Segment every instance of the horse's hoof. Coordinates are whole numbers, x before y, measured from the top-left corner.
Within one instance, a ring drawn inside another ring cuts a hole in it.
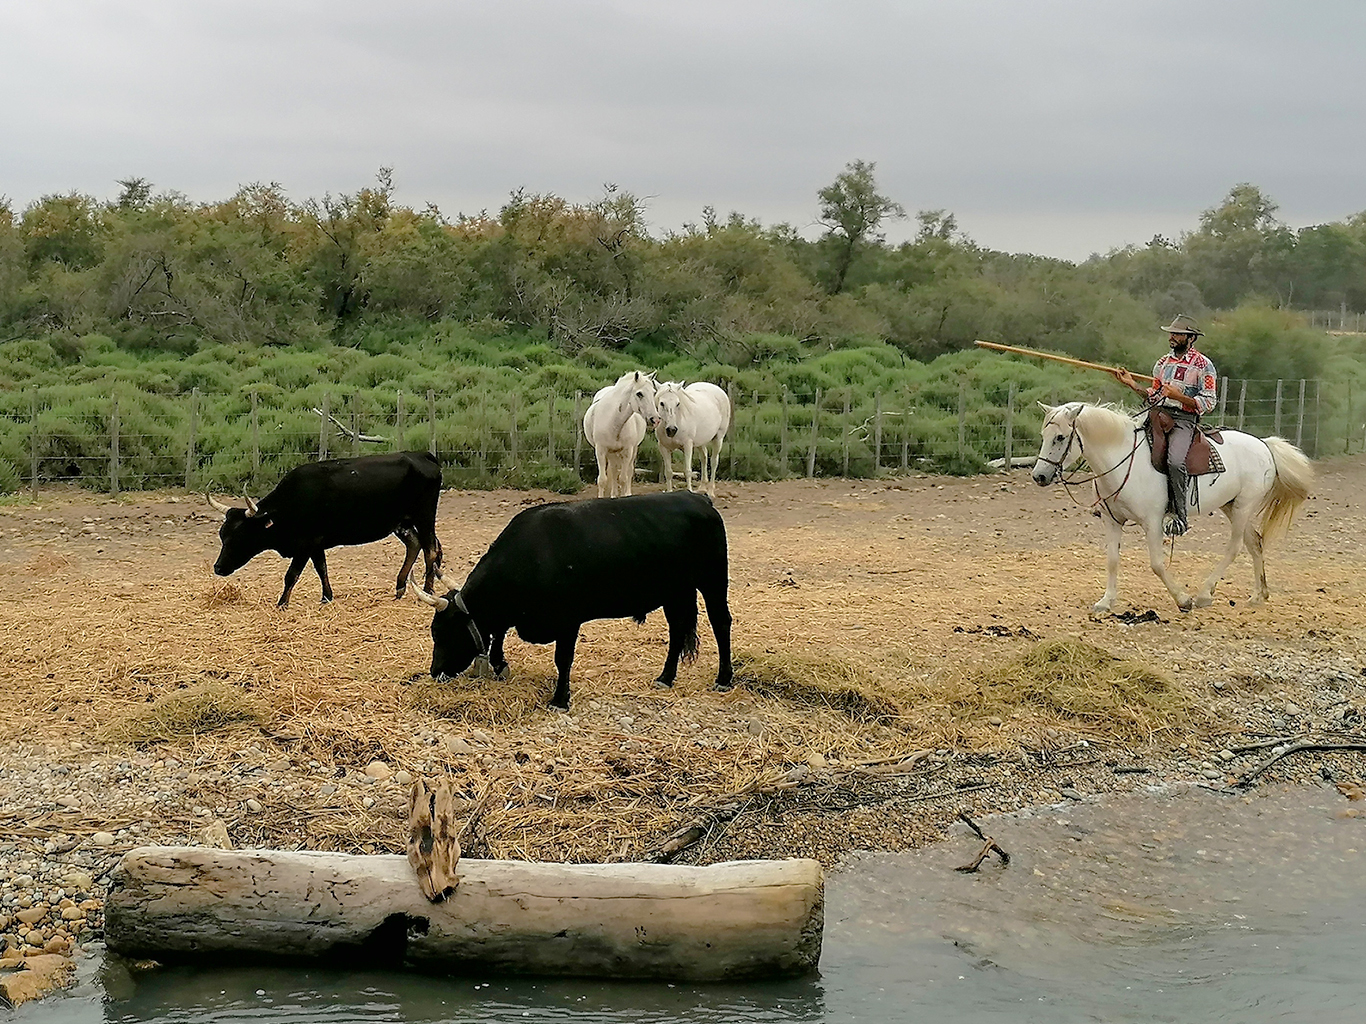
[[[1249,598],[1248,603],[1249,606],[1254,607],[1260,606],[1265,603],[1266,599],[1260,595],[1255,595]]]
[[[1211,606],[1213,603],[1213,596],[1200,595],[1195,598],[1193,602],[1193,608],[1202,608]]]
[[[1177,602],[1178,610],[1184,613],[1192,611],[1194,604],[1190,598],[1185,599]]]
[[[1104,616],[1110,614],[1113,606],[1111,602],[1105,601],[1101,601],[1092,606],[1092,614],[1098,616]]]

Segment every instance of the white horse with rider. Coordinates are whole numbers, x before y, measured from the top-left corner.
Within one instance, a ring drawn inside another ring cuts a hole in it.
[[[630,496],[639,446],[648,430],[658,419],[656,375],[636,370],[624,374],[613,384],[598,391],[583,418],[584,437],[594,447],[598,468],[598,497]]]
[[[693,490],[692,467],[694,447],[700,449],[700,484],[703,491],[714,498],[716,473],[721,451],[731,420],[731,403],[725,391],[716,385],[708,382],[695,382],[686,386],[681,382],[668,382],[660,385],[657,395],[659,419],[654,428],[664,460],[666,490],[673,490],[672,452],[683,450],[684,474],[689,492]]]
[[[1244,545],[1253,563],[1254,587],[1250,603],[1259,605],[1269,597],[1264,565],[1263,543],[1274,531],[1288,529],[1295,512],[1307,497],[1314,481],[1311,461],[1292,443],[1275,436],[1264,439],[1234,430],[1223,430],[1221,443],[1210,439],[1225,471],[1197,478],[1199,508],[1223,511],[1232,529],[1225,552],[1193,597],[1166,571],[1163,554],[1163,520],[1168,504],[1168,478],[1153,467],[1142,417],[1110,406],[1077,402],[1045,407],[1041,448],[1031,476],[1042,487],[1061,479],[1070,490],[1079,486],[1104,523],[1107,555],[1107,589],[1092,611],[1108,615],[1116,600],[1119,557],[1123,526],[1138,523],[1146,537],[1152,571],[1160,578],[1182,611],[1211,605],[1215,588]],[[1084,457],[1087,469],[1081,478],[1072,472]]]

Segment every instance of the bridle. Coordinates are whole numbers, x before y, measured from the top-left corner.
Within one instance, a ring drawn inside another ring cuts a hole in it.
[[[1122,526],[1123,522],[1114,513],[1108,503],[1123,490],[1131,476],[1137,452],[1143,432],[1141,427],[1133,428],[1134,441],[1129,453],[1107,470],[1096,472],[1085,478],[1068,477],[1065,466],[1072,444],[1076,441],[1081,458],[1085,458],[1084,443],[1077,430],[1076,417],[1081,413],[1080,407],[1074,415],[1067,443],[1058,461],[1041,456],[1037,460],[1056,467],[1059,473],[1058,479],[1070,497],[1079,507],[1090,508],[1101,505],[1113,521]],[[1092,484],[1120,467],[1127,459],[1128,465],[1123,481],[1109,494],[1101,497],[1099,485],[1095,487],[1097,498],[1088,506],[1082,505],[1071,490],[1086,484]],[[1044,424],[1045,428],[1052,422],[1051,418]]]

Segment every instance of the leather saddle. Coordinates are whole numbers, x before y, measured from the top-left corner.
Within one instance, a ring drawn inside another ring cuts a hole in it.
[[[1217,451],[1210,442],[1222,445],[1223,439],[1219,429],[1197,425],[1186,460],[1186,471],[1190,477],[1222,473],[1225,468]],[[1175,419],[1160,406],[1149,409],[1146,425],[1153,465],[1160,473],[1166,474],[1166,457],[1168,434],[1175,425]]]

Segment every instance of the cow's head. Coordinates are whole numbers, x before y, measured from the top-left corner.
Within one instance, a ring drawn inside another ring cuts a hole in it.
[[[244,565],[258,554],[272,547],[273,537],[270,531],[273,525],[270,516],[262,514],[250,497],[246,497],[247,508],[238,508],[225,505],[215,500],[206,492],[206,498],[211,506],[225,515],[219,533],[222,548],[214,566],[214,574],[221,576],[228,576]]]
[[[430,594],[414,583],[413,589],[419,599],[433,607],[435,611],[431,627],[433,653],[430,675],[438,680],[455,676],[468,669],[475,659],[488,653],[487,639],[475,623],[457,588],[440,597]],[[455,586],[448,580],[439,577],[447,587]]]

